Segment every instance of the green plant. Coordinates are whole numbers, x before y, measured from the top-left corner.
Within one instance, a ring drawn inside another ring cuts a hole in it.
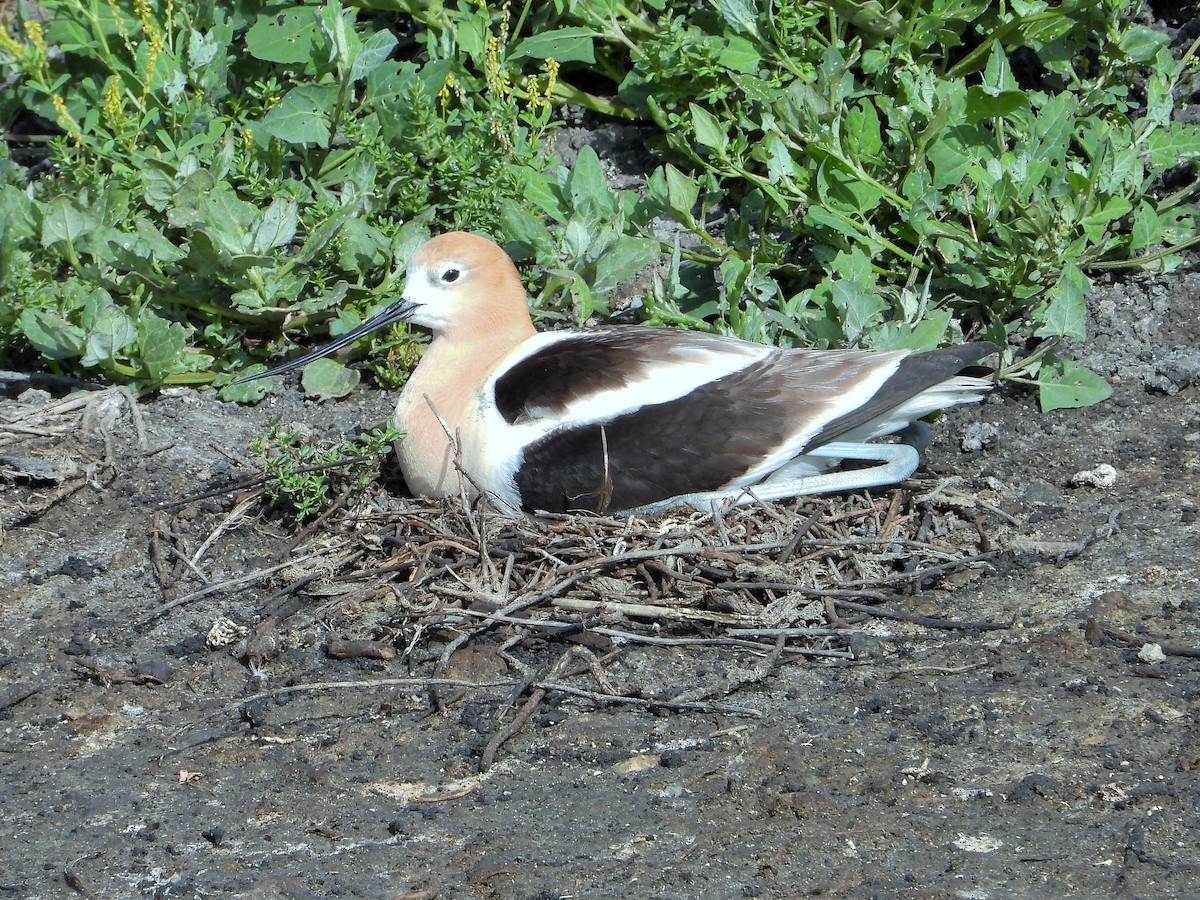
[[[356,13],[331,0],[270,8],[187,6],[164,0],[43,0],[47,25],[31,19],[0,35],[1,118],[36,117],[59,131],[44,149],[56,171],[26,184],[25,169],[0,147],[0,353],[52,369],[92,371],[136,386],[213,382],[230,399],[253,399],[264,386],[227,386],[235,372],[306,337],[342,333],[395,298],[409,254],[432,230],[486,230],[545,275],[534,295],[534,314],[583,322],[610,314],[614,286],[658,259],[653,286],[634,305],[648,322],[704,328],[783,345],[923,347],[959,340],[965,331],[1035,350],[1005,370],[1038,386],[1044,408],[1096,402],[1108,385],[1069,360],[1070,342],[1084,340],[1089,273],[1116,267],[1171,267],[1199,238],[1195,206],[1200,129],[1175,120],[1178,87],[1197,70],[1197,45],[1172,51],[1165,34],[1138,23],[1138,3],[1125,0],[882,0],[768,0],[589,0],[493,6],[466,1],[362,0]],[[652,128],[646,148],[660,157],[642,192],[613,191],[595,154],[586,148],[568,171],[549,150],[556,106],[564,102]],[[406,331],[375,336],[370,349],[377,378],[397,385],[416,356]],[[401,46],[392,30],[406,16],[416,23],[413,41]],[[348,376],[328,370],[328,390]]]
[[[62,129],[48,149],[59,173],[25,187],[22,169],[0,155],[0,346],[8,353],[56,370],[89,370],[136,385],[226,383],[284,333],[303,334],[314,327],[339,332],[394,299],[407,259],[436,218],[440,227],[496,228],[503,200],[520,195],[523,169],[544,167],[554,64],[524,79],[519,97],[502,65],[503,26],[488,40],[489,15],[475,10],[476,38],[469,54],[458,44],[435,41],[419,61],[393,59],[397,40],[388,28],[369,28],[336,1],[254,15],[244,10],[139,1],[133,4],[45,0],[49,23],[24,22],[25,40],[0,41],[0,72],[16,79],[17,89],[0,111],[24,110]]]
[[[351,502],[367,490],[378,474],[379,460],[402,435],[389,426],[360,434],[357,438],[321,448],[309,443],[297,432],[288,430],[277,423],[252,443],[252,451],[262,461],[265,479],[263,491],[267,498],[297,520],[303,521],[326,510],[335,499]]]

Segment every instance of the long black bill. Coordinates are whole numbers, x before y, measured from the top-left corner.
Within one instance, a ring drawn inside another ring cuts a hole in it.
[[[235,385],[274,375],[284,374],[300,368],[316,360],[327,356],[382,328],[406,319],[420,306],[402,298],[378,314],[352,330],[340,336],[326,345],[303,356],[260,373],[239,377],[230,384]]]

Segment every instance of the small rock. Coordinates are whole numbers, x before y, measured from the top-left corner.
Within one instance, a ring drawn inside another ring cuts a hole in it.
[[[1071,476],[1070,483],[1075,486],[1088,486],[1103,489],[1111,488],[1116,484],[1118,475],[1117,470],[1112,466],[1106,463],[1097,466],[1092,469],[1078,472]]]
[[[970,835],[960,833],[952,843],[957,848],[966,852],[981,853],[991,853],[1005,846],[1004,841],[988,834]]]
[[[612,771],[619,775],[636,773],[659,767],[661,763],[661,757],[657,754],[640,754],[623,760],[612,766]]]
[[[1167,657],[1159,643],[1147,643],[1142,645],[1137,655],[1140,660],[1146,663],[1160,663],[1165,661]]]
[[[1055,486],[1041,479],[1034,479],[1027,487],[1024,494],[1025,501],[1032,505],[1046,505],[1058,502],[1062,496],[1062,492]]]
[[[1183,718],[1187,715],[1186,711],[1169,705],[1165,703],[1155,703],[1147,708],[1146,715],[1150,720],[1158,724],[1168,724]]]
[[[995,424],[989,423],[970,423],[964,428],[960,446],[964,452],[977,452],[992,445],[998,436],[999,430]]]

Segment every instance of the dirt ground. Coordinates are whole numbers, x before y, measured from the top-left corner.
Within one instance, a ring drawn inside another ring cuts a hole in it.
[[[700,602],[676,576],[605,582],[604,596],[681,603],[701,610],[699,621],[602,619],[659,643],[620,640],[576,626],[571,642],[539,626],[444,618],[446,604],[496,611],[495,578],[478,566],[447,566],[440,592],[354,603],[321,594],[320,581],[261,574],[322,539],[287,527],[236,484],[256,474],[248,445],[275,418],[334,437],[385,418],[390,397],[364,387],[345,403],[306,404],[295,389],[279,389],[254,409],[221,403],[211,391],[176,390],[139,405],[142,440],[126,399],[112,389],[45,418],[32,415],[65,395],[7,375],[0,414],[9,442],[0,445],[0,897],[740,897],[1179,897],[1200,895],[1200,530],[1200,271],[1196,268],[1100,286],[1092,299],[1093,337],[1077,356],[1116,383],[1114,398],[1096,408],[1039,415],[1033,395],[1015,385],[937,422],[924,469],[898,493],[877,492],[881,508],[914,509],[917,495],[958,498],[963,526],[942,541],[965,562],[869,603],[878,615],[817,614],[833,635],[808,641],[826,657],[721,637],[712,623],[778,596],[772,589],[706,587]],[[761,514],[793,553],[809,549],[813,517],[786,503]],[[394,517],[397,548],[416,538],[421,522],[401,507]],[[759,579],[780,553],[741,551]],[[438,540],[463,550],[467,526]],[[678,532],[713,527],[700,516]]]

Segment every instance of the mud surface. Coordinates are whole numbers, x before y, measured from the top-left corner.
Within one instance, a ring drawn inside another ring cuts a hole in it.
[[[0,596],[0,897],[674,897],[903,896],[912,897],[1193,896],[1200,892],[1200,525],[1200,277],[1194,269],[1099,288],[1092,300],[1094,337],[1079,358],[1116,382],[1114,398],[1096,408],[1039,415],[1033,396],[1013,386],[936,424],[925,468],[905,488],[905,497],[942,487],[958,493],[989,563],[880,604],[905,616],[1004,624],[1004,629],[937,628],[871,615],[854,623],[876,638],[840,642],[853,656],[771,655],[729,645],[591,643],[611,691],[646,702],[617,703],[552,691],[536,699],[519,685],[544,678],[566,646],[555,639],[527,639],[517,660],[502,654],[521,626],[497,627],[458,648],[443,675],[475,687],[437,688],[415,680],[463,629],[422,629],[420,612],[376,603],[353,611],[312,586],[279,598],[284,576],[236,581],[288,557],[297,533],[244,497],[232,484],[255,475],[248,444],[275,418],[336,437],[387,415],[388,396],[364,390],[347,403],[312,405],[284,389],[254,409],[220,403],[211,392],[181,391],[140,405],[145,440],[116,392],[56,421],[61,434],[27,435],[0,448],[3,581]],[[10,383],[4,415],[49,401]],[[372,656],[331,654],[330,640],[374,640]],[[477,572],[461,570],[462,594],[489,606]],[[787,503],[772,510],[784,538],[802,524]],[[675,623],[661,635],[704,637],[710,630]],[[211,487],[216,496],[163,506]]]

